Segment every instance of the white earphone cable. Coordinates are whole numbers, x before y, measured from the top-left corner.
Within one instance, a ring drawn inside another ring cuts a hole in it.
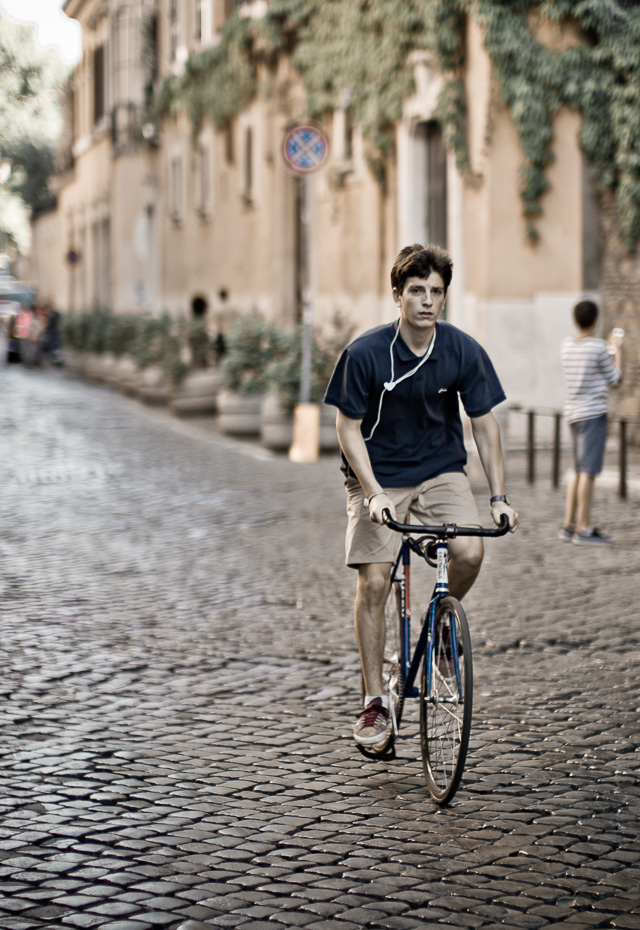
[[[390,354],[391,376],[389,381],[384,382],[382,391],[380,395],[377,419],[371,431],[369,436],[364,439],[365,443],[371,440],[380,421],[383,399],[386,391],[390,392],[401,382],[415,374],[420,368],[429,358],[435,345],[436,337],[436,331],[434,328],[434,334],[428,349],[417,365],[413,369],[406,373],[396,381],[394,378],[394,365],[393,348],[399,334],[400,321],[398,320],[396,331],[390,346]]]

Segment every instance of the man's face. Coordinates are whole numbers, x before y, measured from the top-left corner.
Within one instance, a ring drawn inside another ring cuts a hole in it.
[[[432,331],[445,305],[446,293],[443,279],[438,272],[432,271],[428,278],[411,277],[406,280],[402,294],[393,288],[393,297],[400,311],[402,320],[412,328],[422,334],[426,334]]]

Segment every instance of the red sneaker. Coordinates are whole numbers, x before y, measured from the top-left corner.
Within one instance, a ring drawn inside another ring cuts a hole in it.
[[[357,715],[357,721],[354,727],[354,738],[360,745],[376,749],[377,745],[385,743],[388,739],[390,731],[390,717],[388,709],[383,706],[380,698],[375,698],[368,706]]]

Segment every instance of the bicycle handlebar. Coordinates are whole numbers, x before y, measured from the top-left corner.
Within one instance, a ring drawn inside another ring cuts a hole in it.
[[[507,515],[502,513],[500,525],[494,528],[459,526],[455,524],[443,524],[439,526],[424,526],[413,524],[401,524],[391,518],[389,509],[385,509],[382,513],[384,523],[390,528],[397,532],[429,535],[439,538],[453,539],[459,536],[490,537],[497,537],[505,535],[509,530],[509,523]]]

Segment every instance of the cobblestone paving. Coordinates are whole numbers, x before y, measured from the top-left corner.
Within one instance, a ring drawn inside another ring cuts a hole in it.
[[[0,542],[0,624],[3,652],[0,716],[0,929],[99,927],[103,930],[308,927],[312,930],[453,926],[463,928],[640,928],[640,805],[638,735],[640,668],[638,499],[622,502],[611,491],[600,491],[596,506],[601,524],[615,532],[616,548],[593,552],[557,541],[563,496],[543,482],[527,488],[516,453],[509,457],[511,493],[522,514],[519,534],[487,544],[487,563],[467,603],[474,641],[476,681],[472,747],[462,787],[449,810],[435,808],[424,790],[415,717],[409,715],[395,760],[374,764],[356,752],[350,733],[359,685],[350,616],[355,576],[343,566],[343,493],[335,455],[305,467],[155,411],[62,372],[0,370],[0,480],[2,507]]]

